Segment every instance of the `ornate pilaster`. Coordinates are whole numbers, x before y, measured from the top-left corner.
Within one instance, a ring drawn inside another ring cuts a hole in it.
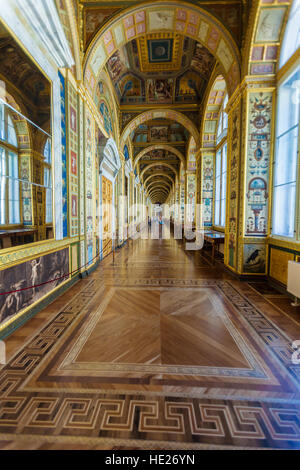
[[[272,163],[274,132],[273,119],[275,108],[275,87],[273,81],[252,80],[248,76],[240,88],[240,93],[235,95],[228,107],[229,120],[228,143],[228,175],[226,233],[225,256],[225,265],[239,274],[259,274],[263,275],[267,273],[267,238],[270,232],[270,209],[272,185]]]
[[[195,212],[196,190],[196,175],[195,171],[187,171],[185,176],[185,223],[194,224],[195,222]]]
[[[201,189],[199,192],[199,203],[203,204],[202,211],[202,221],[203,227],[211,227],[213,224],[213,200],[214,196],[213,192],[214,188],[214,163],[215,153],[214,149],[202,149],[200,154],[200,158],[198,161],[198,175],[200,172],[200,181],[202,182]]]

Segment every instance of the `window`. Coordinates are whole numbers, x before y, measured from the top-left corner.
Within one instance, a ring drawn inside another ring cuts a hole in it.
[[[228,101],[228,95],[226,94],[224,98],[221,110],[218,124],[217,135],[217,144],[227,135],[228,121],[228,117],[226,112],[225,111],[226,106]]]
[[[298,145],[299,123],[300,101],[297,87],[300,82],[300,67],[299,65],[279,87],[278,96],[276,142],[274,165],[273,194],[273,226],[272,230],[273,234],[292,238],[296,236],[296,215],[297,209],[296,205],[297,179],[298,155]]]
[[[0,225],[20,224],[20,192],[19,175],[18,152],[18,144],[17,137],[13,122],[8,110],[4,104],[0,102],[0,184]]]
[[[214,225],[222,227],[225,227],[226,209],[226,196],[227,174],[227,144],[226,140],[228,124],[228,120],[227,113],[224,111],[228,101],[228,94],[224,98],[220,114],[217,131],[217,144],[219,147],[216,153],[215,172],[215,196],[214,219]]]
[[[226,205],[226,193],[227,171],[227,143],[220,147],[216,154],[216,159],[215,182],[215,198],[214,221],[214,225],[218,226],[225,227]]]
[[[300,0],[294,0],[289,16],[285,31],[284,37],[281,50],[280,61],[280,68],[284,65],[300,46]]]
[[[48,138],[45,145],[44,150],[44,185],[45,189],[46,207],[46,211],[45,220],[46,224],[51,223],[53,218],[52,211],[52,186],[51,163],[51,142],[49,138]]]

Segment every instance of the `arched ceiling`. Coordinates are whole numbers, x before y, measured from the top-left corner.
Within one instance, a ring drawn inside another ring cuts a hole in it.
[[[100,1],[94,0],[94,3],[90,0],[73,0],[77,8],[77,2],[82,9],[80,16],[83,31],[81,40],[83,50],[86,50],[101,27],[127,7],[139,3],[135,0],[119,1],[116,0],[105,5]],[[201,1],[190,3],[198,3],[202,8],[216,17],[229,29],[239,47],[242,41],[244,25],[247,19],[250,1],[248,0],[232,0],[226,1],[226,4],[222,1],[217,0],[209,2]],[[57,3],[61,0],[56,0]]]
[[[118,50],[107,60],[106,67],[114,85],[118,102],[123,105],[142,104],[154,105],[158,104],[197,103],[202,99],[208,81],[216,60],[206,47],[194,40],[175,33],[160,38],[145,35],[131,41]]]
[[[170,174],[164,171],[157,170],[155,171],[151,170],[151,171],[147,173],[148,174],[144,177],[144,181],[143,182],[145,187],[148,187],[145,185],[151,181],[153,181],[157,179],[159,177],[163,177],[165,181],[167,181],[171,182],[172,186],[174,183],[174,175],[170,176]]]
[[[180,165],[171,165],[167,163],[156,162],[152,162],[144,166],[140,174],[141,180],[147,192],[150,196],[152,201],[153,190],[162,190],[166,193],[163,202],[167,199],[168,195],[175,183],[178,176]]]
[[[194,169],[189,157],[191,137],[193,138],[195,156],[200,148],[200,130],[203,123],[203,108],[208,86],[217,68],[223,74],[229,95],[233,93],[240,80],[241,58],[241,46],[249,3],[245,0],[235,0],[207,2],[201,1],[159,1],[155,2],[115,1],[106,5],[96,0],[79,0],[80,23],[82,27],[81,46],[84,52],[83,71],[85,84],[92,98],[99,101],[99,84],[101,73],[105,70],[110,78],[115,101],[119,109],[120,151],[124,154],[125,143],[130,142],[132,165],[145,188],[147,178],[153,174],[160,174],[161,189],[165,191],[163,182],[170,178],[174,182],[181,169]]]
[[[178,150],[177,146],[178,142],[176,140],[176,148],[174,145],[170,145],[162,143],[160,143],[153,145],[147,146],[143,149],[135,156],[134,161],[134,167],[136,167],[141,160],[146,161],[151,160],[151,161],[164,159],[165,158],[171,158],[173,159],[177,157],[182,163],[185,168],[185,156]]]

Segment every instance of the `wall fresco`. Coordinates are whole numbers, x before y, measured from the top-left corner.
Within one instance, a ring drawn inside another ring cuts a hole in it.
[[[246,183],[245,232],[245,236],[266,236],[268,228],[268,206],[270,190],[269,183],[270,150],[271,140],[271,122],[273,102],[272,92],[250,92],[248,100],[249,110],[249,117],[247,137],[247,142],[248,146],[247,153]]]
[[[207,154],[203,153],[202,158],[202,179],[203,183],[202,192],[203,216],[203,223],[204,227],[208,227],[212,226],[213,220],[212,222],[213,212],[213,199],[214,177],[214,154],[212,153]]]
[[[93,204],[94,182],[93,169],[94,171],[94,142],[95,128],[94,120],[87,107],[86,106],[85,123],[85,174],[86,196],[86,202],[85,200],[86,208],[86,240],[87,258],[87,262],[90,264],[92,261],[94,254],[93,234],[94,228],[94,208]]]
[[[5,295],[0,296],[0,324],[8,320],[24,309],[40,299],[63,282],[69,277],[58,279],[59,278],[68,274],[69,270],[69,248],[64,249],[51,253],[0,271],[0,288],[1,292],[9,292],[31,286],[35,286],[57,278],[56,281],[31,289],[15,292]]]

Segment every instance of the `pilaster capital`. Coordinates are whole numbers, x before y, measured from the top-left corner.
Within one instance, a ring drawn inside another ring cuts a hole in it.
[[[229,114],[249,90],[266,89],[270,90],[271,89],[275,89],[276,85],[276,78],[275,74],[271,74],[273,75],[261,76],[249,75],[245,76],[230,98],[227,104],[225,111]]]

